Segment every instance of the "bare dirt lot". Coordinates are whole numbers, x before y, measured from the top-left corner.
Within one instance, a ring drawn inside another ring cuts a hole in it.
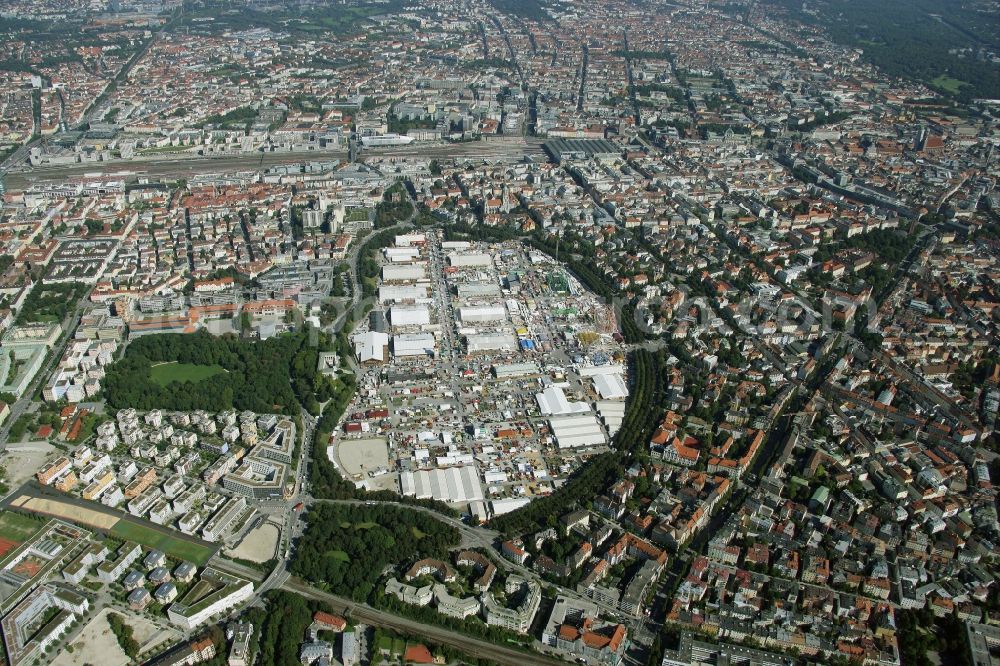
[[[12,506],[28,509],[32,511],[65,519],[74,522],[106,530],[112,527],[119,522],[119,518],[109,514],[73,505],[63,502],[41,498],[34,498],[23,495],[11,502]]]
[[[386,440],[382,438],[370,438],[355,440],[340,440],[336,446],[336,452],[342,466],[349,475],[366,474],[375,470],[388,467],[388,449]]]
[[[52,666],[82,666],[86,664],[101,664],[101,666],[124,666],[132,662],[119,647],[106,618],[107,611],[103,611],[87,625],[70,645],[73,649],[72,653],[65,649],[52,661]]]
[[[180,639],[183,635],[178,630],[168,627],[161,627],[141,617],[130,615],[127,620],[134,630],[134,636],[140,645],[140,654],[147,653],[157,647],[174,642]]]
[[[267,520],[246,534],[236,549],[227,551],[231,556],[254,562],[262,563],[269,560],[275,556],[279,534],[279,528]]]
[[[0,458],[0,463],[7,469],[7,482],[9,487],[15,488],[21,485],[35,474],[47,459],[56,449],[46,441],[37,441],[14,444],[9,444]]]
[[[162,629],[146,619],[126,612],[104,609],[92,620],[70,644],[74,648],[72,653],[65,649],[51,662],[52,666],[83,666],[88,663],[103,666],[125,666],[132,662],[120,648],[107,619],[109,612],[118,612],[133,629],[135,638],[140,646],[140,654],[170,639],[177,639],[181,633],[171,629]]]

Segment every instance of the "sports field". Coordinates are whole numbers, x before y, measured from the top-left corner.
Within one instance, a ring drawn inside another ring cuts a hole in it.
[[[22,543],[26,541],[41,529],[45,524],[47,520],[39,520],[17,513],[5,511],[0,511],[0,535],[7,540],[18,543]]]
[[[4,537],[0,536],[0,560],[4,557],[11,551],[15,549],[20,544],[16,541],[10,540]]]
[[[180,559],[189,561],[202,567],[209,560],[214,553],[214,549],[187,540],[173,535],[166,531],[135,523],[127,519],[121,519],[109,531],[113,536],[138,543],[146,547],[160,550],[170,556]]]
[[[182,382],[186,381],[197,382],[221,373],[226,373],[225,369],[218,365],[204,365],[170,362],[152,366],[150,371],[151,379],[159,385],[164,386],[174,382]]]

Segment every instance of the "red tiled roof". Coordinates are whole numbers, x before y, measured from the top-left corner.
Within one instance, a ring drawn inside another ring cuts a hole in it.
[[[569,641],[575,641],[579,637],[579,633],[577,629],[571,625],[567,624],[562,624],[559,629],[559,637],[564,640]]]
[[[313,621],[319,624],[322,624],[336,630],[343,630],[346,626],[346,619],[327,613],[320,611],[316,611],[313,617]]]

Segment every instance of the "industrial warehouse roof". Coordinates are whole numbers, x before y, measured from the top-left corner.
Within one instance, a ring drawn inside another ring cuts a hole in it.
[[[382,278],[386,281],[398,281],[419,280],[426,277],[426,272],[424,266],[413,264],[386,264],[382,270]]]
[[[623,399],[627,397],[628,393],[625,383],[621,376],[617,374],[600,374],[593,377],[594,386],[601,398],[606,400],[617,399]]]
[[[384,350],[389,342],[389,337],[386,333],[372,332],[368,332],[355,337],[355,350],[360,362],[373,361],[384,361]]]
[[[419,300],[427,298],[428,294],[428,287],[421,285],[384,285],[379,288],[379,300],[383,303],[391,301]]]
[[[410,305],[393,305],[390,310],[390,315],[393,326],[403,326],[429,324],[430,320],[430,314],[429,309],[423,305],[408,306]]]
[[[497,378],[511,378],[534,374],[540,374],[541,370],[537,363],[533,362],[522,362],[518,363],[493,364],[493,372]]]
[[[450,266],[457,267],[485,267],[493,265],[493,258],[487,253],[477,253],[475,252],[465,253],[454,252],[447,255],[447,259]]]
[[[567,399],[563,390],[559,387],[551,386],[536,394],[536,399],[538,403],[541,413],[545,415],[557,415],[587,413],[591,410],[585,402],[572,402]]]
[[[589,413],[555,417],[549,419],[550,429],[555,437],[560,449],[569,448],[597,446],[605,444],[606,440],[595,415]]]
[[[472,322],[505,321],[507,318],[507,309],[501,305],[482,305],[480,306],[468,306],[460,308],[459,315],[462,321],[467,323]]]
[[[457,286],[458,295],[461,297],[497,295],[501,294],[500,286],[494,283],[480,281],[476,282],[462,283]]]
[[[466,502],[484,499],[483,489],[479,479],[479,473],[473,464],[442,469],[422,470],[414,472],[403,472],[400,477],[401,494],[422,498],[430,498],[447,502]]]
[[[396,356],[408,356],[434,353],[435,341],[433,334],[428,333],[417,333],[415,334],[401,334],[393,336],[393,351]]]
[[[466,340],[469,352],[472,353],[484,351],[507,350],[513,351],[518,347],[517,339],[513,334],[503,333],[483,333],[481,334],[470,334],[466,336]]]

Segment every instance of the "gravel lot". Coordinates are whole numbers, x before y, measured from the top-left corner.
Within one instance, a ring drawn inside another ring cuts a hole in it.
[[[388,468],[388,448],[385,438],[353,439],[342,439],[337,444],[336,449],[342,466],[350,475],[363,474],[381,468]]]
[[[83,666],[83,664],[101,664],[101,666],[124,666],[131,662],[119,646],[107,620],[108,610],[104,610],[93,619],[81,632],[71,644],[74,650],[72,654],[63,649],[52,662],[52,666]]]
[[[279,534],[279,528],[269,521],[263,523],[246,534],[236,549],[226,552],[237,558],[260,563],[268,561],[275,556]]]
[[[6,468],[9,487],[16,488],[33,476],[56,448],[44,441],[8,444],[0,461]]]

